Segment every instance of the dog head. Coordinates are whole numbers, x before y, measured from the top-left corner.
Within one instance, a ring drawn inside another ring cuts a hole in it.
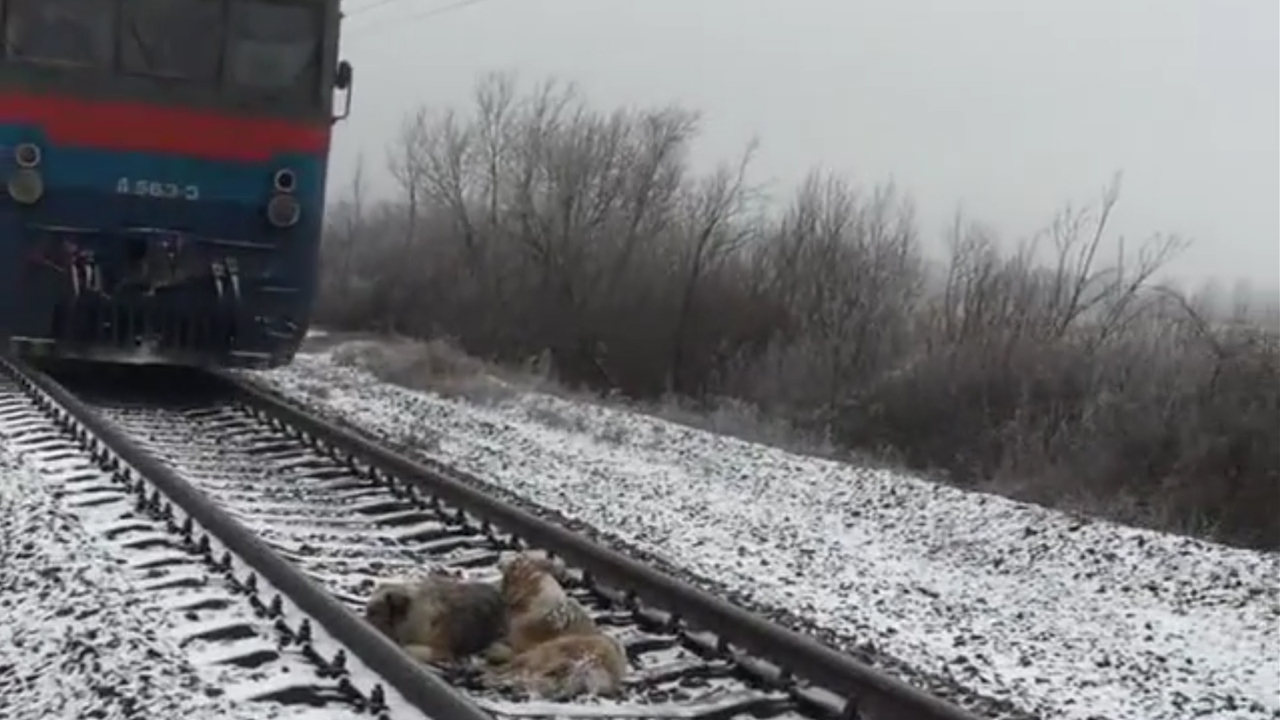
[[[552,557],[547,551],[534,549],[521,551],[505,551],[500,554],[497,566],[504,576],[509,572],[520,567],[538,567],[540,571],[551,575],[562,582],[568,571],[567,567],[562,559]]]
[[[397,629],[408,617],[414,597],[413,589],[402,583],[385,583],[376,587],[366,604],[365,618],[368,623],[388,637],[395,638]]]
[[[503,558],[499,562],[501,577],[500,589],[504,600],[512,610],[519,611],[527,607],[546,592],[563,592],[559,582],[564,573],[563,564],[538,551],[519,552]]]

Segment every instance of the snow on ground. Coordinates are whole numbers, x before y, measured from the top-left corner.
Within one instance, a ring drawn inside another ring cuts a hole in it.
[[[127,567],[104,537],[92,530],[95,520],[108,521],[109,506],[69,508],[58,499],[64,482],[86,471],[33,466],[14,439],[0,427],[0,717],[10,720],[151,718],[169,720],[303,718],[306,712],[264,703],[234,703],[222,694],[221,674],[233,671],[194,666],[172,637],[174,613],[154,602],[156,595],[140,588],[136,570]]]
[[[361,370],[336,365],[328,352],[298,357],[292,366],[254,376],[267,385],[378,434],[423,445],[423,451],[543,506],[593,526],[721,586],[756,607],[784,608],[861,646],[868,646],[924,672],[953,678],[968,688],[1047,718],[1136,720],[1280,718],[1280,594],[1277,556],[1083,519],[990,495],[969,493],[902,474],[800,456],[635,414],[528,392],[480,406],[386,385]]]

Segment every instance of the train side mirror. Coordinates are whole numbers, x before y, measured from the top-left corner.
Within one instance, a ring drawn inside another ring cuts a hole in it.
[[[345,60],[341,60],[337,67],[334,82],[335,87],[339,90],[344,92],[344,108],[341,114],[334,117],[334,122],[342,120],[349,116],[350,112],[352,97],[353,77],[353,69],[351,64]]]

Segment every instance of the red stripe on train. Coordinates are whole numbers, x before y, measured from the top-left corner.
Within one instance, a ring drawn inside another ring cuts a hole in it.
[[[328,148],[331,125],[232,115],[224,111],[203,110],[112,100],[100,100],[0,91],[0,122],[39,125],[50,142],[58,145],[109,150],[164,153],[219,160],[260,162],[282,153],[324,154]]]

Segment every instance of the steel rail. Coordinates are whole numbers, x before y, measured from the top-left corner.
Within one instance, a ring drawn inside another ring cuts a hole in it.
[[[517,537],[390,476],[347,452],[287,425],[227,393],[224,385],[201,382],[206,392],[183,399],[150,382],[152,372],[121,388],[94,372],[82,382],[67,382],[66,387],[265,539],[275,549],[356,612],[376,580],[364,571],[406,573],[428,564],[492,578],[504,552],[525,545]],[[837,720],[844,705],[834,694],[800,683],[778,688],[776,668],[768,662],[736,652],[713,634],[670,624],[670,613],[628,602],[625,595],[582,576],[580,569],[569,567],[562,581],[601,626],[608,626],[624,647],[634,674],[628,674],[622,716],[703,718],[709,720],[742,717]],[[601,710],[570,701],[553,709],[517,692],[493,691],[471,667],[440,668],[449,682],[469,694],[482,709],[503,716],[573,716],[586,710],[599,718]],[[261,457],[252,469],[236,467],[236,458]],[[349,531],[330,535],[324,528],[336,525]],[[201,378],[175,385],[190,390]],[[226,445],[216,439],[229,432]],[[328,565],[332,559],[348,571]],[[315,482],[291,483],[304,477]]]
[[[801,634],[782,627],[620,553],[604,547],[528,511],[495,498],[478,489],[482,480],[429,459],[413,460],[385,448],[245,380],[224,372],[216,374],[247,406],[356,457],[366,463],[535,546],[556,554],[587,573],[589,578],[623,590],[631,601],[642,600],[672,614],[671,621],[714,633],[722,640],[778,665],[777,682],[783,686],[800,678],[839,696],[843,705],[840,716],[852,720],[979,720],[977,716],[873,668]]]
[[[135,470],[185,513],[322,627],[426,716],[443,720],[492,720],[492,716],[474,705],[471,700],[422,667],[274,551],[268,545],[167,466],[132,441],[49,376],[18,361],[0,355],[0,367],[46,408],[64,414],[110,450],[119,460]]]

